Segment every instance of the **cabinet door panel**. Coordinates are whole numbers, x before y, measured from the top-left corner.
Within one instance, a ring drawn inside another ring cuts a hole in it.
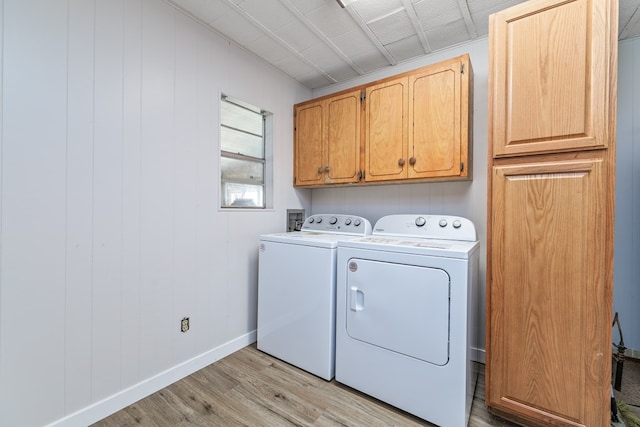
[[[584,149],[603,148],[608,145],[607,136],[610,69],[608,60],[610,29],[601,22],[608,17],[607,1],[577,0],[548,0],[535,2],[528,2],[493,15],[490,22],[492,35],[490,48],[491,76],[490,122],[494,157]]]
[[[426,73],[410,77],[409,115],[411,122],[409,126],[409,152],[415,163],[410,166],[408,176],[413,178],[460,175],[461,118],[460,95],[460,63],[458,62],[441,69],[432,70]]]
[[[365,172],[367,181],[392,180],[406,177],[408,164],[407,153],[407,134],[408,82],[407,77],[366,88],[366,96],[367,102],[365,123],[367,144],[365,158],[366,165]]]
[[[317,170],[323,167],[323,152],[324,116],[325,105],[320,103],[308,104],[297,109],[295,119],[296,124],[295,133],[295,156],[294,163],[295,185],[310,185],[323,183],[323,174]]]
[[[493,195],[491,200],[492,242],[490,293],[490,370],[487,401],[493,407],[529,417],[542,424],[599,426],[608,408],[603,408],[608,384],[605,355],[611,354],[608,336],[610,308],[607,304],[605,239],[606,235],[605,159],[582,160],[501,166],[493,167]]]
[[[329,168],[327,176],[330,183],[346,182],[357,182],[360,163],[360,138],[361,134],[360,105],[360,91],[355,91],[329,100],[327,107],[328,118],[327,123],[328,130],[326,164]]]

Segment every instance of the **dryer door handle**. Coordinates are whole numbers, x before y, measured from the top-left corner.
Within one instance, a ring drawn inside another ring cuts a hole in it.
[[[350,309],[353,311],[362,311],[364,308],[364,293],[353,285],[350,289]]]

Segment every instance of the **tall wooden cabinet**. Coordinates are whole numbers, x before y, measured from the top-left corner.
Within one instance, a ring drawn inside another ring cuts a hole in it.
[[[487,253],[487,333],[486,402],[492,411],[525,424],[567,426],[607,426],[610,422],[611,346],[615,156],[615,136],[618,0],[531,0],[490,17],[488,234]]]
[[[295,119],[295,143],[294,173],[296,186],[314,186],[332,184],[358,184],[423,180],[471,179],[471,161],[473,90],[473,72],[468,54],[321,98],[298,104],[294,107]]]

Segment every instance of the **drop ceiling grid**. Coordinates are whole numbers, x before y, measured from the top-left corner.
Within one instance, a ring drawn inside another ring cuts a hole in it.
[[[224,37],[245,48],[293,77],[308,87],[313,89],[349,79],[356,75],[369,73],[381,68],[488,35],[488,15],[526,1],[522,0],[358,0],[342,9],[335,0],[162,0],[172,4],[205,23]],[[619,39],[631,38],[640,35],[640,0],[620,0]]]

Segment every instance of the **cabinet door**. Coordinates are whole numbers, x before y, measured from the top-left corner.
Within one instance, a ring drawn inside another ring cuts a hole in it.
[[[321,184],[324,178],[323,173],[324,169],[323,158],[324,117],[326,107],[324,102],[317,102],[296,107],[295,113],[294,180],[294,184],[299,186]]]
[[[408,138],[409,152],[409,159],[408,178],[421,178],[455,176],[461,175],[461,133],[464,127],[466,143],[466,126],[462,126],[461,120],[463,117],[461,105],[461,65],[459,61],[445,63],[440,67],[431,68],[427,71],[409,77],[409,134]]]
[[[569,151],[607,147],[609,131],[610,115],[615,106],[610,104],[610,82],[615,80],[616,71],[608,60],[614,53],[611,45],[617,41],[617,9],[611,1],[577,0],[546,0],[527,2],[490,16],[490,131],[493,142],[493,157],[500,157],[536,153]]]
[[[327,100],[326,108],[327,114],[327,131],[325,173],[325,182],[332,183],[359,182],[360,162],[361,120],[361,112],[360,91],[355,91]]]
[[[607,241],[611,218],[607,210],[606,193],[607,159],[595,159],[557,161],[492,167],[493,195],[491,199],[491,251],[490,263],[488,328],[487,404],[500,412],[515,415],[540,425],[608,426],[609,411],[611,304],[610,289],[607,278]]]
[[[367,87],[366,92],[365,137],[365,178],[367,182],[406,178],[408,165],[407,152],[408,139],[407,135],[408,85],[408,78],[404,77],[399,79]]]

